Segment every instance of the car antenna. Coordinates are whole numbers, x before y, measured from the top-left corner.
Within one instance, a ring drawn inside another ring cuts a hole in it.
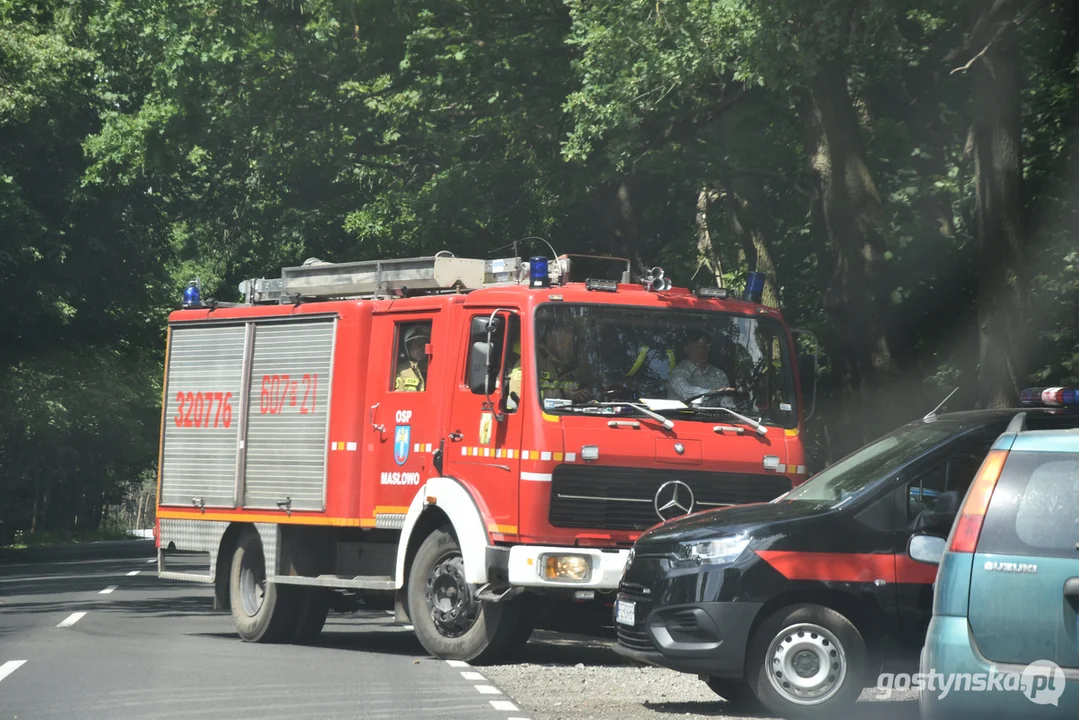
[[[923,418],[924,421],[932,420],[936,415],[937,411],[941,409],[950,398],[958,391],[959,387],[956,387],[945,399],[926,415]]]

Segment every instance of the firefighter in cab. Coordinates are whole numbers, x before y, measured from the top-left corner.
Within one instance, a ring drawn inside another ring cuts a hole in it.
[[[400,360],[395,383],[395,390],[409,392],[423,392],[425,388],[425,381],[427,369],[427,355],[424,347],[430,339],[429,330],[423,325],[415,325],[406,331],[404,338],[406,356]]]
[[[580,402],[588,399],[589,393],[580,387],[575,377],[576,373],[574,345],[574,333],[571,326],[559,323],[549,329],[539,347],[538,362],[541,395],[543,399],[556,398],[569,399]]]

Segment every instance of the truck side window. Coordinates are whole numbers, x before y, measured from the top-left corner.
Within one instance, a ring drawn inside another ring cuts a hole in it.
[[[399,323],[396,327],[396,335],[394,346],[395,370],[391,389],[398,392],[422,392],[426,390],[428,359],[426,352],[426,346],[430,341],[432,321],[421,321],[423,322]]]
[[[521,361],[522,353],[521,344],[520,321],[516,314],[511,314],[508,319],[508,329],[506,347],[506,360],[504,366],[502,386],[506,388],[502,401],[503,409],[509,413],[515,413],[519,405],[522,385],[522,372]]]

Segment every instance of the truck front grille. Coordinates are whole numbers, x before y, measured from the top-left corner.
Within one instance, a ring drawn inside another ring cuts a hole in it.
[[[694,495],[694,512],[718,507],[768,501],[790,490],[791,479],[779,474],[743,474],[689,471],[677,469],[646,469],[623,467],[594,467],[578,465],[561,465],[553,472],[549,521],[555,527],[618,530],[644,530],[660,522],[654,506],[656,491],[667,481],[680,480],[690,487]]]

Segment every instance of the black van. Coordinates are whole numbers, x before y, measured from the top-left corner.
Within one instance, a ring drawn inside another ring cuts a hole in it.
[[[994,440],[1020,410],[984,410],[931,416],[906,425],[851,454],[775,501],[690,514],[651,528],[633,546],[614,607],[619,653],[635,660],[701,675],[715,692],[733,703],[755,698],[780,717],[844,717],[843,707],[854,702],[880,669],[915,672],[930,616],[937,565],[917,562],[908,553],[907,543],[914,531],[947,536],[964,495]],[[1075,427],[1079,422],[1073,414],[1027,408],[1028,427]]]

